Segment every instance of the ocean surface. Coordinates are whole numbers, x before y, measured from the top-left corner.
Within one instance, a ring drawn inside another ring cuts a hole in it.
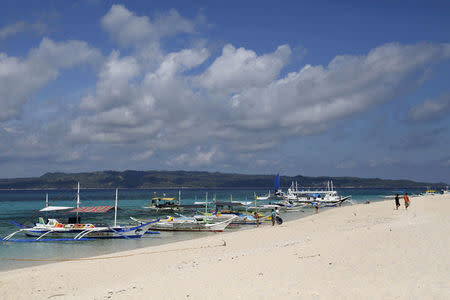
[[[222,233],[194,232],[162,232],[158,234],[146,234],[142,239],[121,239],[84,241],[20,243],[16,242],[0,242],[0,270],[15,269],[45,263],[50,259],[63,259],[80,258],[145,247],[211,235],[216,235]],[[76,206],[76,190],[0,190],[0,237],[2,238],[19,229],[11,221],[32,226],[40,216],[46,215],[37,211],[45,206],[45,198],[48,193],[49,205],[66,206]],[[143,208],[155,195],[178,198],[178,189],[120,189],[119,196],[118,224],[131,224],[130,216],[150,218],[155,218],[155,215],[151,215]],[[181,192],[181,204],[192,204],[196,201],[205,201],[207,196],[209,201],[229,201],[231,197],[235,201],[253,201],[255,194],[262,195],[267,193],[269,189],[189,189],[183,188]],[[345,205],[350,205],[358,203],[386,200],[385,196],[395,194],[399,189],[338,189],[338,193],[343,196],[352,195],[352,200]],[[81,206],[115,205],[115,189],[82,189],[80,193]],[[82,216],[82,222],[97,222],[113,224],[114,212],[112,210],[105,214],[91,214],[87,217]],[[284,220],[299,218],[315,213],[313,208],[306,208],[299,212],[285,213],[281,215]],[[402,189],[410,194],[415,194],[422,191]],[[22,233],[18,233],[14,238],[23,238]],[[231,231],[253,227],[248,225]]]

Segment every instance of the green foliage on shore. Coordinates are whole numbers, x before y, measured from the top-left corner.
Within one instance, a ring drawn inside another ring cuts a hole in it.
[[[104,171],[81,173],[47,173],[39,177],[6,179],[0,179],[0,189],[18,189],[73,188],[78,180],[84,188],[173,188],[177,187],[208,188],[243,188],[248,187],[273,189],[275,175],[252,175],[212,172],[186,171],[138,171],[128,170],[123,172],[113,171]],[[333,180],[334,186],[341,188],[423,188],[429,186],[438,187],[445,186],[445,183],[432,183],[416,182],[408,180],[392,180],[376,178],[336,177],[310,177],[298,175],[299,176],[280,176],[280,186],[287,187],[295,180],[303,187],[325,187],[328,180]]]

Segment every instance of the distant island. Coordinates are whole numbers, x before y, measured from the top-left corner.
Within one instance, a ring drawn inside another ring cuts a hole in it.
[[[0,179],[0,189],[61,189],[74,188],[78,180],[83,188],[199,188],[269,188],[273,190],[275,175],[253,175],[213,172],[187,171],[140,171],[128,170],[123,172],[115,171],[101,171],[81,173],[47,173],[39,177],[4,179]],[[375,178],[337,177],[311,177],[299,175],[295,176],[280,176],[280,187],[289,187],[292,181],[297,181],[300,187],[325,187],[328,180],[333,180],[334,186],[338,188],[424,188],[429,187],[438,188],[448,185],[444,183],[437,183],[417,182],[409,180],[394,180]]]

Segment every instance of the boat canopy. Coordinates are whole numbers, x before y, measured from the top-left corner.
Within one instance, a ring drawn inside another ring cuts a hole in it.
[[[68,212],[72,213],[76,212],[81,213],[105,213],[110,210],[114,208],[114,206],[95,206],[91,207],[81,207],[74,209]]]
[[[48,206],[44,208],[39,211],[42,212],[57,211],[64,210],[73,209],[73,207],[56,206]]]
[[[160,200],[169,201],[173,201],[177,200],[176,198],[162,197],[155,197],[151,199],[154,200]]]

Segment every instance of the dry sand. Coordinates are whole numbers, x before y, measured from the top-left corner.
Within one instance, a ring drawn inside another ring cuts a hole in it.
[[[411,198],[411,207],[406,211],[403,205],[399,210],[394,210],[394,201],[388,201],[342,207],[321,212],[316,215],[285,223],[280,226],[264,226],[248,230],[219,234],[199,239],[118,253],[89,260],[62,262],[0,273],[0,298],[7,299],[275,299],[450,299],[450,194]]]

